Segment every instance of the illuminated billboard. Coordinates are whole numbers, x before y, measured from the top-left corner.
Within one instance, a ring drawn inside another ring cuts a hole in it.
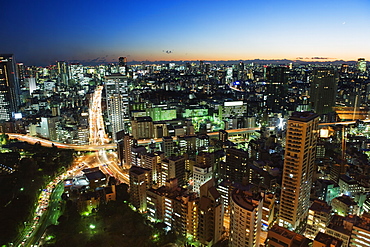
[[[243,101],[231,101],[227,102],[224,102],[224,106],[239,106],[243,105]]]

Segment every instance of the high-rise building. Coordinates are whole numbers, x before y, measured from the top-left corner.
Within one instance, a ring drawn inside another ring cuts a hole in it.
[[[129,120],[129,107],[128,84],[127,77],[120,74],[113,74],[105,77],[105,86],[108,109],[109,122],[111,126],[112,136],[113,140],[116,141],[116,133],[122,130],[126,130],[127,132]]]
[[[247,176],[246,175],[248,169],[249,153],[241,149],[229,148],[227,149],[226,150],[226,162],[221,164],[220,173],[221,171],[220,179],[223,180],[228,180],[236,182],[242,182],[243,178]]]
[[[261,225],[262,216],[263,198],[260,194],[242,190],[238,189],[234,189],[231,193],[230,198],[230,207],[231,211],[230,218],[230,230],[229,247],[255,247],[260,246],[260,241]]]
[[[180,187],[181,185],[181,187],[185,185],[185,157],[183,156],[176,156],[178,157],[173,156],[162,160],[162,165],[161,178],[162,182],[163,182],[169,179],[177,178],[177,182]]]
[[[326,114],[333,111],[332,109],[335,105],[337,92],[338,80],[338,74],[336,70],[331,68],[317,68],[313,70],[310,89],[310,98],[309,98],[312,107],[318,115]]]
[[[20,88],[18,79],[17,74],[17,69],[13,54],[0,54],[0,121],[9,121],[12,117],[13,114],[17,112],[20,104]]]
[[[194,183],[193,188],[193,192],[199,194],[200,190],[200,187],[205,183],[212,178],[212,168],[213,167],[202,164],[200,164],[198,163],[193,166],[193,177]]]
[[[279,225],[292,230],[298,230],[305,224],[310,204],[310,193],[311,189],[316,151],[316,147],[318,135],[318,115],[312,112],[294,112],[288,120],[287,127],[284,166],[283,174],[279,216]]]
[[[137,117],[133,120],[131,121],[132,129],[132,134],[135,139],[149,139],[154,138],[154,130],[152,118],[148,116],[144,117]]]
[[[137,145],[137,141],[133,137],[128,134],[125,134],[123,140],[123,151],[118,153],[122,153],[123,154],[122,157],[126,168],[130,168],[132,165],[133,160],[132,159],[132,147]],[[121,158],[120,160],[122,160]]]
[[[366,71],[367,67],[367,65],[365,59],[366,58],[359,58],[357,63],[357,67],[358,71],[362,73]]]
[[[218,190],[216,189],[213,178],[200,187],[200,191],[198,221],[198,239],[201,244],[205,246],[209,246],[216,243],[221,239],[223,230],[224,208],[222,197]]]
[[[167,227],[167,229],[171,229],[181,236],[195,238],[197,234],[197,228],[198,220],[197,209],[198,207],[196,194],[190,193],[187,189],[177,186],[177,179],[172,179],[167,181],[166,186],[162,186],[157,189],[150,188],[147,192],[147,215],[149,219],[162,221]]]
[[[146,209],[146,190],[149,189],[152,183],[151,169],[148,169],[136,166],[132,166],[129,171],[130,183],[130,200],[133,206],[137,208],[140,212],[144,212]]]
[[[119,73],[123,75],[127,75],[128,70],[127,65],[127,58],[125,57],[119,57],[118,69]]]
[[[156,151],[158,152],[142,154],[141,157],[141,166],[148,169],[151,169],[152,173],[152,178],[153,184],[157,184],[159,186],[165,185],[159,182],[159,180],[161,163],[164,158],[165,157],[163,152]]]
[[[57,69],[58,81],[64,83],[62,84],[66,84],[68,83],[69,75],[68,63],[64,61],[57,61],[56,65]]]
[[[162,139],[161,147],[163,152],[164,152],[165,156],[168,157],[175,154],[174,146],[174,142],[172,137],[170,136],[163,136]]]
[[[286,108],[287,104],[288,86],[287,67],[265,67],[266,87],[266,104],[268,112],[279,113],[284,112]]]

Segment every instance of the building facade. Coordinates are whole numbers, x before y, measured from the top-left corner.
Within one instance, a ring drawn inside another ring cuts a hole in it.
[[[289,119],[287,124],[286,145],[282,183],[281,202],[279,214],[279,225],[292,230],[297,230],[302,227],[303,227],[306,222],[307,217],[310,204],[310,193],[311,189],[316,150],[316,146],[318,135],[318,115],[312,112],[294,112]]]

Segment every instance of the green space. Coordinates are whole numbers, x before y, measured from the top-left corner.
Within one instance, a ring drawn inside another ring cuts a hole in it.
[[[164,246],[170,243],[175,243],[178,239],[175,233],[166,231],[164,223],[154,223],[146,220],[145,216],[133,210],[127,201],[129,197],[127,192],[128,186],[124,184],[117,186],[117,200],[106,203],[101,203],[97,211],[89,214],[78,213],[77,206],[72,200],[66,201],[64,213],[59,219],[59,224],[50,226],[44,239],[48,241],[43,246],[113,246],[125,247],[140,246],[145,247]]]
[[[0,153],[0,164],[7,167],[11,167],[13,172],[9,172],[2,170],[0,176],[0,219],[1,223],[0,230],[0,246],[5,245],[13,241],[17,241],[28,226],[27,224],[31,221],[41,189],[45,187],[58,173],[65,170],[72,164],[73,158],[73,150],[59,149],[55,147],[49,148],[43,147],[39,144],[32,145],[14,140],[9,140],[4,134],[0,137],[2,145]]]

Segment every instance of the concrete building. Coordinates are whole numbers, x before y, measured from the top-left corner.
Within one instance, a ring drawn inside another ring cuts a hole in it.
[[[343,242],[343,241],[334,237],[329,235],[322,232],[319,232],[315,238],[313,242],[313,243],[312,247],[341,247]]]
[[[228,180],[236,182],[242,182],[243,178],[246,177],[246,174],[248,170],[249,153],[241,149],[229,148],[230,149],[226,149],[226,161],[221,166],[221,170],[220,179],[223,180]]]
[[[362,217],[357,219],[353,226],[349,246],[352,247],[366,247],[370,246],[370,215],[368,214],[363,214],[363,216]]]
[[[154,128],[152,118],[148,116],[149,117],[137,117],[133,120],[131,121],[132,129],[132,134],[135,140],[136,139],[150,139],[154,138]]]
[[[205,165],[201,164],[195,164],[193,167],[193,183],[194,181],[193,188],[193,192],[197,193],[198,195],[200,192],[200,188],[201,186],[212,178],[212,167],[210,166]]]
[[[355,215],[359,215],[360,211],[360,210],[357,204],[351,197],[344,195],[337,197],[332,200],[331,205],[334,212],[342,216]]]
[[[175,144],[172,137],[168,136],[163,136],[162,139],[161,147],[161,151],[163,151],[166,157],[170,157],[170,156],[175,154],[174,146]]]
[[[141,155],[141,164],[140,166],[151,170],[153,185],[159,186],[159,187],[164,185],[164,183],[162,184],[159,179],[161,168],[162,161],[164,158],[164,153],[162,152],[157,152],[153,153],[146,153]]]
[[[353,225],[354,224],[346,220],[347,218],[337,215],[333,215],[332,219],[330,221],[325,230],[325,233],[338,239],[342,240],[342,246],[348,247],[350,239]]]
[[[152,180],[151,171],[152,170],[136,166],[132,166],[129,171],[130,183],[130,200],[132,205],[140,212],[144,212],[146,209],[146,190],[150,188],[152,184]]]
[[[314,239],[319,232],[325,232],[326,227],[329,223],[331,215],[331,206],[330,206],[324,201],[319,200],[315,200],[310,207],[307,221],[307,225],[305,234],[304,234],[307,238]]]
[[[271,229],[268,231],[268,235],[264,245],[267,247],[306,247],[311,245],[312,241],[304,236],[277,225],[273,225]]]
[[[203,245],[208,246],[212,245],[216,243],[221,239],[223,230],[224,207],[221,195],[216,188],[213,179],[211,179],[200,187],[199,209],[198,214],[198,238],[199,242]]]
[[[239,189],[235,189],[231,192],[230,199],[230,207],[231,211],[230,218],[230,228],[229,247],[258,247],[260,243],[260,236],[262,224],[262,217],[263,197],[258,193],[253,193],[249,191],[244,191]]]
[[[316,146],[318,135],[318,123],[319,119],[317,114],[310,112],[294,112],[289,119],[287,123],[286,145],[285,154],[283,175],[282,184],[282,193],[281,193],[279,217],[278,221],[279,225],[294,230],[302,229],[306,223],[306,221],[310,204],[310,193],[312,185],[313,173],[315,163]]]
[[[105,86],[107,102],[108,110],[109,121],[111,126],[112,136],[113,140],[116,141],[116,133],[122,130],[128,130],[128,125],[127,124],[130,118],[129,113],[129,95],[128,97],[129,90],[127,76],[119,74],[113,74],[105,77]]]
[[[335,106],[337,90],[338,82],[338,74],[336,70],[331,68],[316,68],[313,72],[311,77],[310,100],[312,107],[315,111],[319,115],[328,113],[333,111],[333,107]]]
[[[177,156],[175,157],[171,157],[163,159],[161,169],[162,167],[161,174],[159,180],[163,183],[169,179],[177,178],[177,182],[180,187],[184,186],[186,181],[185,180],[185,157],[183,156]]]
[[[177,186],[177,179],[172,179],[167,181],[166,185],[156,189],[151,188],[147,192],[147,210],[148,218],[153,221],[158,220],[166,224],[168,230],[172,230],[183,236],[191,235],[193,238],[197,238],[198,218],[197,214],[198,208],[197,204],[198,200],[194,193],[190,193],[185,189]]]

